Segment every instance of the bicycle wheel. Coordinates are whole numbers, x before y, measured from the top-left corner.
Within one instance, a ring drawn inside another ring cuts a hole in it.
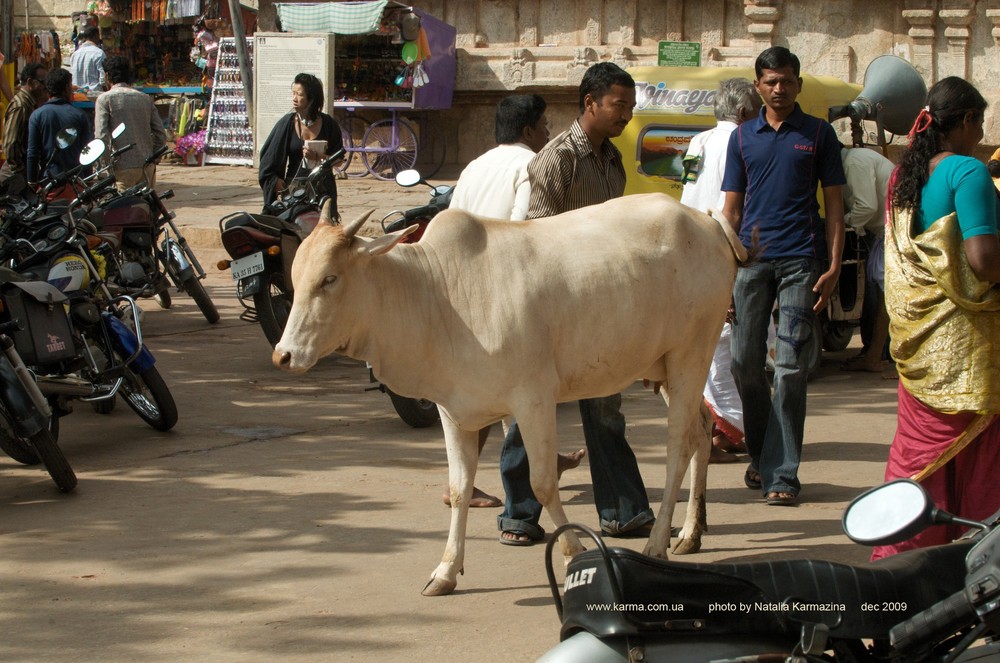
[[[334,168],[335,173],[349,177],[363,177],[370,173],[357,152],[362,147],[365,134],[370,125],[369,121],[357,115],[347,114],[337,120],[340,126],[345,153],[344,160]]]
[[[426,118],[421,122],[415,125],[419,131],[418,144],[418,154],[416,166],[424,179],[429,179],[437,173],[444,163],[446,154],[446,146],[444,136],[440,129]]]
[[[398,118],[381,120],[371,124],[365,135],[362,157],[367,168],[376,178],[384,180],[393,180],[396,174],[401,171],[414,168],[417,156],[417,142],[415,133],[407,121]],[[395,127],[395,140],[392,134]]]

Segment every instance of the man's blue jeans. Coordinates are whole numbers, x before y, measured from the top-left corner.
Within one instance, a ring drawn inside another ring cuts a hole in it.
[[[617,534],[634,529],[654,520],[635,457],[625,438],[625,420],[621,412],[621,394],[607,397],[581,400],[579,405],[588,455],[595,500],[602,528],[606,533]],[[501,476],[506,496],[505,511],[498,518],[498,528],[502,531],[519,530],[536,539],[544,535],[538,524],[542,508],[531,490],[528,462],[519,428],[515,421],[508,431],[501,454]]]
[[[783,492],[797,495],[801,487],[798,477],[806,411],[806,392],[809,367],[820,342],[815,325],[816,316],[812,309],[818,297],[812,290],[822,271],[822,262],[812,258],[785,258],[760,261],[738,270],[734,291],[735,315],[731,336],[732,371],[744,408],[745,438],[752,466],[760,472],[763,493]],[[765,374],[768,329],[776,300],[778,307],[777,343],[774,362],[773,393]]]

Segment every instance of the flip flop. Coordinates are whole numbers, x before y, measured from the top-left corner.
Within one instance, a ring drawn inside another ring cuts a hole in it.
[[[766,503],[770,506],[795,506],[797,502],[797,496],[790,493],[780,492],[769,492],[766,497]]]
[[[531,538],[529,534],[522,530],[504,530],[499,537],[499,542],[505,545],[526,547],[528,546],[532,546],[536,543],[536,539]],[[519,538],[505,538],[505,535],[513,535]]]
[[[748,466],[744,476],[745,485],[749,488],[755,490],[759,490],[762,486],[759,472]]]

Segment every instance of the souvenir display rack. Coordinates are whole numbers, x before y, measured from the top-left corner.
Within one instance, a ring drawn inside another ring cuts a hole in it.
[[[219,52],[209,109],[204,163],[242,165],[252,165],[254,158],[254,142],[246,107],[245,96],[234,37],[220,38]],[[248,56],[253,62],[253,38],[246,38]]]

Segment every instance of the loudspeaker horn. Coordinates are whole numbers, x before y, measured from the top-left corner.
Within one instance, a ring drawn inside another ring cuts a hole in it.
[[[925,102],[927,94],[927,87],[922,77],[910,63],[895,55],[884,55],[874,59],[867,67],[864,79],[864,87],[860,95],[847,106],[847,114],[854,120],[874,120],[886,130],[894,134],[907,134]]]

